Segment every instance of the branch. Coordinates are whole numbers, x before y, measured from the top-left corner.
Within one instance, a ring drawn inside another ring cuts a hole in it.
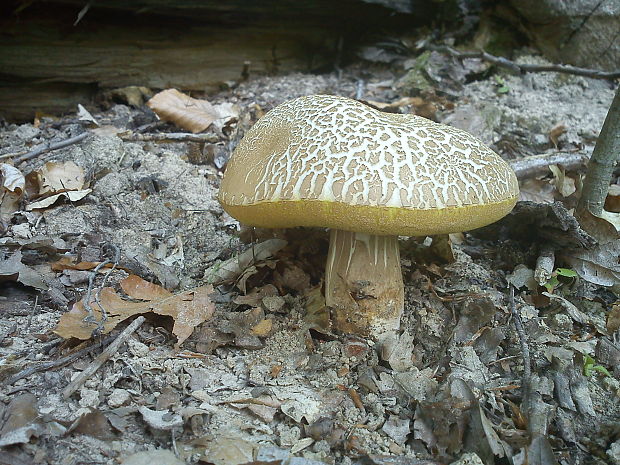
[[[58,142],[52,143],[50,142],[39,145],[29,152],[23,153],[4,154],[0,156],[0,159],[13,158],[15,163],[21,163],[30,159],[34,158],[40,154],[66,147],[82,141],[88,136],[89,132],[84,132],[76,136]]]
[[[587,164],[588,158],[586,154],[579,152],[557,152],[555,153],[530,156],[510,162],[511,166],[515,172],[518,179],[525,179],[548,173],[548,169],[549,165],[562,165],[566,170],[570,171],[578,169]]]
[[[212,143],[220,140],[218,136],[214,134],[173,133],[156,133],[144,134],[128,132],[117,134],[123,141],[134,142],[158,142],[162,143],[173,142],[203,142]]]
[[[569,65],[555,64],[544,65],[526,64],[519,64],[506,58],[495,56],[483,51],[466,51],[462,52],[448,46],[440,46],[427,44],[422,47],[430,50],[448,54],[460,59],[470,59],[474,58],[481,59],[501,67],[506,68],[518,73],[522,74],[530,72],[556,72],[581,76],[597,79],[615,79],[620,78],[620,70],[607,72],[603,71],[577,67]]]
[[[113,355],[118,351],[121,344],[127,340],[138,328],[146,319],[142,316],[138,316],[130,325],[126,327],[110,345],[84,370],[76,377],[71,382],[63,391],[63,396],[66,400],[74,392],[108,360]]]
[[[619,86],[609,109],[587,169],[582,191],[577,207],[577,213],[587,210],[593,215],[598,216],[602,213],[605,199],[607,195],[611,178],[616,164],[620,158],[620,86]]]

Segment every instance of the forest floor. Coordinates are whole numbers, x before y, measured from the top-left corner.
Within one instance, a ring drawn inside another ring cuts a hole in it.
[[[234,104],[235,117],[208,129],[202,139],[158,140],[157,134],[183,131],[161,122],[147,106],[112,103],[89,109],[98,126],[73,114],[61,118],[41,117],[33,124],[4,124],[0,129],[0,154],[17,154],[87,132],[80,142],[15,164],[13,176],[25,175],[28,198],[10,204],[8,183],[3,186],[0,280],[0,464],[144,464],[148,463],[279,464],[473,464],[509,458],[510,463],[620,463],[620,306],[610,288],[590,281],[587,267],[606,265],[579,255],[568,230],[547,234],[559,220],[550,213],[573,208],[582,168],[568,170],[555,166],[521,179],[523,205],[496,226],[447,238],[401,238],[406,304],[401,330],[380,347],[361,338],[332,334],[320,290],[328,242],[325,231],[241,231],[236,221],[225,213],[216,198],[223,168],[234,146],[260,115],[282,102],[302,95],[326,93],[358,98],[391,111],[410,112],[463,128],[479,137],[509,161],[540,154],[590,154],[615,92],[610,82],[554,73],[515,75],[501,73],[474,59],[463,63],[432,52],[421,75],[413,59],[392,68],[365,63],[328,74],[251,78],[205,98],[214,105]],[[105,325],[95,308],[91,325],[84,324],[84,299],[90,292],[110,311]],[[534,274],[540,254],[556,250],[551,276],[537,283]],[[137,314],[145,316],[126,332],[118,335]],[[514,304],[510,302],[509,281],[515,288]],[[8,178],[10,158],[6,157],[3,173]],[[535,63],[541,59],[525,55],[519,59]],[[513,317],[525,328],[520,338]],[[99,367],[103,347],[111,347]],[[514,224],[530,228],[527,235]]]

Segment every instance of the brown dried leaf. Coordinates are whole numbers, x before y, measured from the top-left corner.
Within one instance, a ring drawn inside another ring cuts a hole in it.
[[[162,120],[171,122],[184,129],[197,133],[204,131],[215,122],[218,122],[220,130],[223,126],[233,123],[238,118],[238,112],[232,104],[227,104],[213,105],[209,102],[205,100],[195,99],[174,89],[167,89],[157,94],[146,103]]]
[[[605,202],[604,209],[609,212],[620,213],[620,185],[616,184],[611,184]]]
[[[97,322],[101,320],[101,306],[105,309],[108,318],[104,323],[103,333],[108,333],[121,322],[135,315],[152,312],[161,315],[171,316],[174,320],[173,332],[177,337],[177,348],[188,338],[196,327],[211,317],[215,309],[215,305],[210,301],[209,294],[214,291],[211,285],[196,288],[174,295],[159,286],[153,285],[133,275],[121,282],[121,287],[131,296],[136,296],[145,302],[131,302],[123,299],[110,286],[100,290],[98,303],[94,292],[90,304]],[[84,299],[74,305],[71,311],[63,315],[55,330],[56,334],[66,338],[74,337],[82,340],[90,338],[95,325],[84,321],[87,313],[84,307]]]
[[[0,166],[0,222],[4,223],[8,223],[14,213],[19,209],[19,205],[25,188],[25,179],[23,174],[16,168],[3,162]]]
[[[56,162],[49,162],[35,172],[39,190],[38,195],[47,195],[70,191],[79,191],[83,189],[85,185],[85,177],[84,170],[71,161],[58,163]]]
[[[607,320],[606,327],[610,334],[614,333],[620,329],[620,303],[617,302],[613,305],[611,310],[607,316]]]
[[[101,262],[89,262],[85,261],[74,263],[72,258],[68,256],[63,256],[56,262],[52,263],[51,268],[53,271],[74,270],[78,270],[82,271],[91,270],[97,267]],[[109,264],[102,267],[103,271],[106,268],[111,268],[113,264]]]
[[[557,150],[558,147],[558,140],[560,136],[567,132],[567,127],[563,124],[559,124],[557,125],[551,129],[548,135],[549,139]]]

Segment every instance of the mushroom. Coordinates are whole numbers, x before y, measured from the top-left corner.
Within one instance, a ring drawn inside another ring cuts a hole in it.
[[[325,276],[326,305],[331,308],[333,326],[339,331],[379,339],[398,328],[404,307],[404,287],[400,264],[398,236],[422,236],[467,231],[495,222],[510,212],[517,200],[518,186],[516,176],[508,164],[479,140],[466,132],[413,115],[384,113],[349,98],[326,95],[311,95],[291,100],[272,109],[251,128],[236,148],[229,162],[220,187],[219,200],[225,210],[243,224],[267,228],[283,228],[300,226],[331,228]]]

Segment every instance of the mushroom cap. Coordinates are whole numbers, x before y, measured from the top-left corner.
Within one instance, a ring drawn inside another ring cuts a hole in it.
[[[236,148],[227,166],[219,193],[219,201],[227,212],[242,223],[252,226],[275,228],[301,226],[324,227],[382,235],[429,235],[471,230],[497,221],[512,209],[518,197],[518,182],[510,166],[478,139],[464,131],[413,115],[383,113],[352,99],[328,95],[312,95],[291,100],[272,109],[249,130]]]

